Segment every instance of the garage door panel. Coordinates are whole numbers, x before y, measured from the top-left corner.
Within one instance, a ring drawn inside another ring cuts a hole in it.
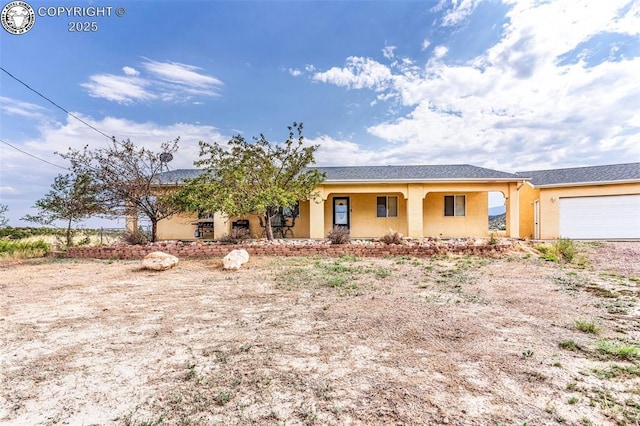
[[[582,239],[617,239],[640,238],[640,194],[634,195],[560,198],[560,235],[567,238]]]

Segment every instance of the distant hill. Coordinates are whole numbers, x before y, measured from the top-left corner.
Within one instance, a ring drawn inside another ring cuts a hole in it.
[[[492,230],[505,230],[506,228],[506,213],[498,215],[490,216],[489,217],[489,229]]]
[[[488,213],[489,216],[498,216],[506,213],[506,207],[504,206],[497,206],[493,207],[490,207]]]

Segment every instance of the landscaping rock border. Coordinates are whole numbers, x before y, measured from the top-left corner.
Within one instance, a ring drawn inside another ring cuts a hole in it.
[[[517,240],[501,240],[494,244],[489,244],[487,240],[467,240],[463,239],[449,240],[440,240],[426,239],[424,240],[411,240],[399,245],[387,245],[380,242],[363,240],[351,242],[347,244],[335,245],[325,240],[278,240],[272,241],[260,240],[233,245],[216,243],[169,241],[158,242],[145,245],[129,245],[125,243],[119,243],[108,246],[78,247],[69,248],[67,252],[55,254],[59,257],[106,259],[141,259],[153,251],[161,251],[182,258],[222,257],[234,249],[244,249],[252,256],[312,256],[317,255],[331,257],[351,256],[366,257],[403,256],[424,257],[447,254],[469,254],[487,256],[494,256],[514,247]]]

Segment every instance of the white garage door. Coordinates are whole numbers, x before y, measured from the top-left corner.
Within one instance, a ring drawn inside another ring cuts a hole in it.
[[[632,195],[560,198],[560,236],[565,238],[584,239],[617,239],[640,238],[640,194]]]

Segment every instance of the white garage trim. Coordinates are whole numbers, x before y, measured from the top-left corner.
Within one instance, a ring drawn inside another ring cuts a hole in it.
[[[560,216],[559,225],[560,236],[564,238],[581,239],[640,239],[640,194],[634,195],[597,196],[587,197],[561,197],[559,201]]]

